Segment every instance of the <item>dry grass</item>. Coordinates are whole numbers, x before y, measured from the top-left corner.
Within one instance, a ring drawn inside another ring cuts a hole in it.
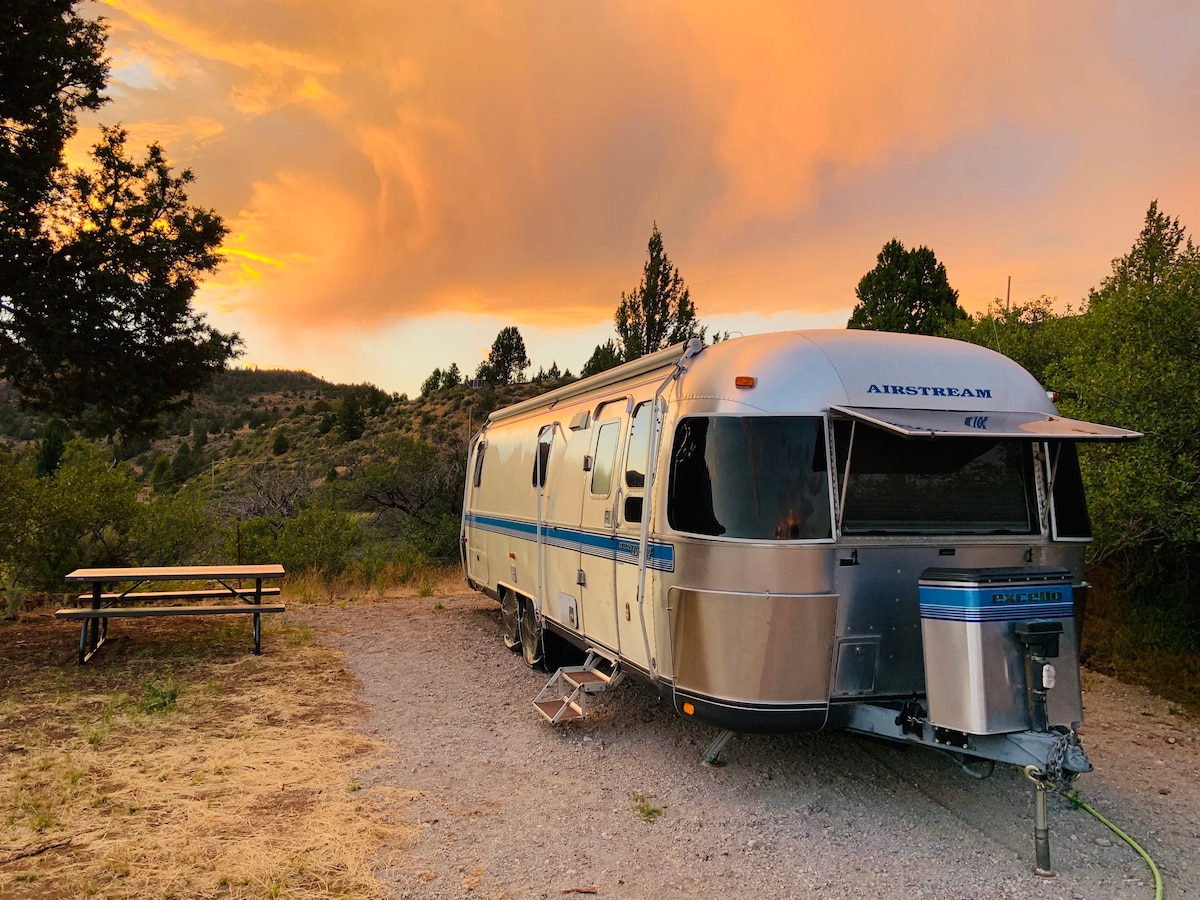
[[[256,897],[374,897],[386,894],[374,876],[380,844],[403,845],[411,827],[386,825],[385,807],[401,798],[361,788],[359,780],[380,747],[355,731],[355,685],[336,652],[313,643],[311,631],[265,618],[262,657],[249,654],[249,623],[209,619],[114,620],[108,643],[86,667],[74,665],[76,631],[43,613],[0,628],[0,670],[5,675],[0,717],[0,895],[13,898]]]
[[[461,593],[467,588],[460,566],[439,566],[424,562],[412,564],[391,564],[380,571],[369,576],[355,571],[333,578],[316,574],[289,576],[286,583],[287,597],[310,605],[332,605],[344,608],[348,606],[371,601],[446,596]]]

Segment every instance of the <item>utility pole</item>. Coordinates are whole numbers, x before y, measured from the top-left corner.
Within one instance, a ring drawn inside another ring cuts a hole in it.
[[[1011,307],[1011,275],[1009,275],[1007,280],[1006,301],[1006,312],[1010,311]]]

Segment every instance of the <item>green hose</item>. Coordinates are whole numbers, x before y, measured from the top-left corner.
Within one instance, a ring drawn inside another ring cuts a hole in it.
[[[1060,793],[1074,806],[1084,809],[1129,845],[1146,863],[1153,874],[1155,885],[1155,900],[1162,900],[1163,890],[1161,875],[1154,861],[1143,848],[1126,833],[1081,799],[1077,792],[1060,788],[1047,780],[1041,779],[1041,773],[1036,766],[1024,766],[1023,770],[1027,778],[1036,782],[1040,780],[1047,787]]]
[[[1081,800],[1077,794],[1064,794],[1071,803],[1084,809],[1124,841],[1141,856],[1152,872],[1155,884],[1155,900],[1162,900],[1163,890],[1161,875],[1155,863],[1144,849],[1126,833],[1089,805]]]

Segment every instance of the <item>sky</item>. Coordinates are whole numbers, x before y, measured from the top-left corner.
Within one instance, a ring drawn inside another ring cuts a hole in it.
[[[933,249],[970,313],[1011,292],[1013,303],[1047,295],[1076,309],[1136,239],[1151,199],[1195,234],[1200,225],[1200,5],[1190,0],[849,3],[702,0],[109,0],[81,5],[83,15],[107,19],[111,102],[85,121],[69,149],[69,162],[82,163],[101,123],[126,127],[135,146],[160,142],[173,166],[195,172],[190,199],[223,215],[229,228],[225,265],[204,283],[194,302],[213,325],[244,337],[242,365],[303,369],[325,378],[414,394],[434,367],[474,371],[502,327],[518,326],[534,366],[579,370],[595,345],[613,336],[613,315],[622,294],[637,289],[654,224],[709,328],[743,334],[798,328],[844,327],[856,300],[853,289],[889,239]]]

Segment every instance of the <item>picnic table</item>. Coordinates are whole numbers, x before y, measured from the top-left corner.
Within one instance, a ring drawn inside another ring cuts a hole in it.
[[[261,654],[261,615],[265,613],[285,612],[283,603],[263,603],[263,597],[280,595],[280,587],[263,587],[264,580],[283,578],[285,571],[281,565],[218,565],[214,566],[131,567],[77,569],[66,576],[66,582],[91,584],[90,592],[78,595],[79,602],[91,602],[85,607],[59,609],[54,614],[57,619],[82,622],[78,662],[82,665],[95,654],[106,638],[109,618],[249,614],[253,616],[254,653]],[[143,584],[163,582],[214,582],[220,587],[180,590],[138,590]],[[224,604],[182,605],[182,602],[222,600],[237,601]],[[148,601],[172,601],[174,605],[143,605]],[[105,591],[106,587],[127,583],[128,587]],[[242,580],[253,580],[253,587],[241,586]]]

